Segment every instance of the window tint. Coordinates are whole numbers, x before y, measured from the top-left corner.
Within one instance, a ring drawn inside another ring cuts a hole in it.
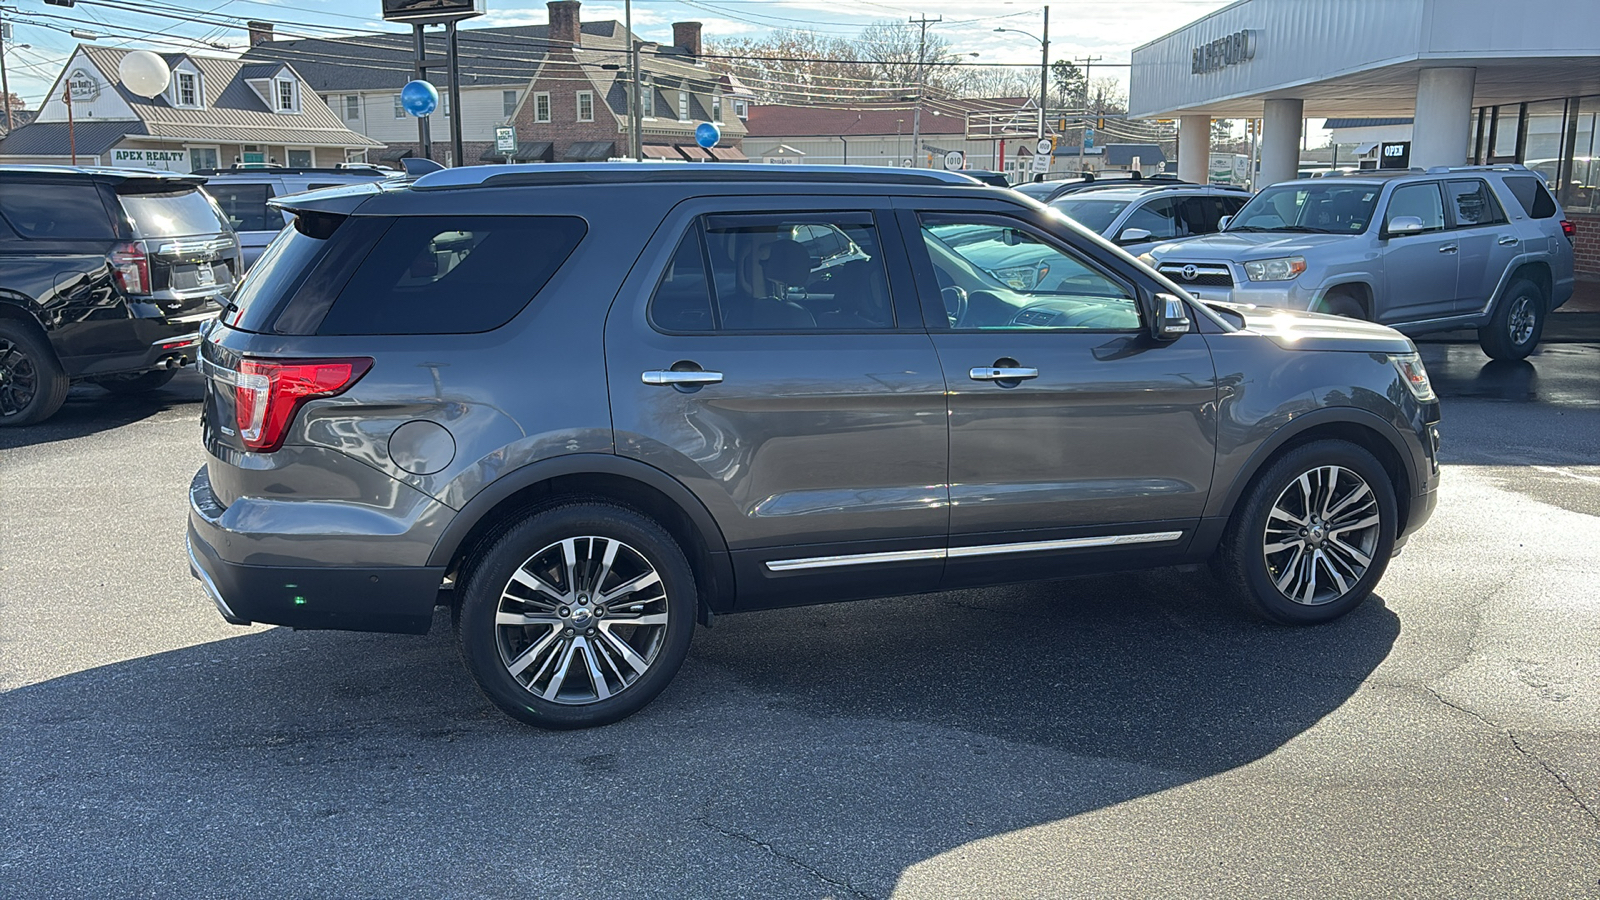
[[[266,204],[271,195],[270,187],[266,184],[212,183],[204,188],[217,202],[232,228],[237,231],[250,231],[277,230],[282,227],[283,219],[281,214],[268,209]]]
[[[217,234],[227,230],[227,226],[219,217],[218,212],[208,196],[197,187],[189,187],[176,191],[165,190],[157,192],[119,193],[119,202],[134,225],[136,234],[142,238],[174,237]]]
[[[1027,330],[1047,329],[1109,331],[1137,330],[1141,325],[1132,290],[1105,274],[1074,251],[1023,228],[1010,226],[1000,219],[924,215],[922,234],[952,329]]]
[[[109,240],[115,236],[112,220],[108,215],[97,186],[87,181],[73,184],[48,184],[7,181],[0,189],[0,212],[15,231],[24,238],[43,240]]]
[[[1555,202],[1539,179],[1534,176],[1507,176],[1503,179],[1507,187],[1513,194],[1526,214],[1535,219],[1549,218],[1555,214],[1556,210]]]
[[[1447,190],[1452,199],[1456,223],[1460,227],[1495,224],[1505,222],[1505,217],[1498,203],[1489,190],[1487,183],[1479,179],[1447,182]]]
[[[317,334],[395,334],[483,332],[501,326],[523,309],[569,256],[587,230],[583,220],[573,217],[475,217],[398,217],[357,268],[317,328]]]
[[[876,229],[870,213],[824,213],[783,215],[726,215],[706,217],[683,238],[651,301],[650,317],[656,327],[669,331],[795,331],[885,329],[894,327],[894,317]]]
[[[1147,202],[1133,211],[1121,226],[1123,232],[1130,228],[1140,228],[1150,232],[1152,240],[1168,239],[1180,236],[1184,233],[1179,227],[1177,216],[1177,203],[1169,197]]]
[[[1422,221],[1424,231],[1444,229],[1444,214],[1442,197],[1437,183],[1422,183],[1397,187],[1392,195],[1385,216],[1385,228],[1391,226],[1395,219],[1402,217],[1415,217]]]

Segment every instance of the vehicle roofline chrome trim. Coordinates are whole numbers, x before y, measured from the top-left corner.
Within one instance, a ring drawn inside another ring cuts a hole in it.
[[[768,561],[765,565],[769,571],[780,572],[899,562],[965,558],[1006,554],[1044,552],[1059,550],[1107,547],[1177,541],[1185,534],[1183,530],[1116,535],[1104,535],[1050,540],[967,546],[808,557]]]

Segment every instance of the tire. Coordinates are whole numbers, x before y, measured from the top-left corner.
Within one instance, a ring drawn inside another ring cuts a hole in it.
[[[457,622],[457,637],[463,661],[485,695],[504,712],[528,724],[551,729],[572,729],[611,724],[643,708],[669,684],[685,658],[693,633],[698,595],[694,576],[681,548],[662,526],[633,510],[601,501],[566,502],[533,512],[498,539],[467,575]],[[606,593],[642,581],[634,590],[605,599]],[[522,623],[503,622],[503,618],[525,616]],[[602,570],[608,552],[612,563]],[[645,624],[624,624],[636,618]]]
[[[1335,288],[1331,291],[1318,302],[1316,311],[1328,314],[1342,316],[1348,318],[1363,320],[1367,318],[1361,304],[1358,299],[1347,291]]]
[[[1542,290],[1532,280],[1518,279],[1510,284],[1496,307],[1490,322],[1478,330],[1479,343],[1485,354],[1496,360],[1521,360],[1528,356],[1538,344],[1548,312],[1548,304]]]
[[[136,395],[148,393],[166,385],[176,376],[177,370],[170,369],[164,370],[157,369],[134,375],[110,376],[96,382],[109,392],[118,395]]]
[[[25,426],[44,421],[56,413],[64,403],[70,386],[70,379],[66,376],[48,343],[25,324],[11,320],[0,320],[0,426]]]
[[[1259,474],[1237,505],[1214,560],[1214,570],[1226,589],[1242,602],[1247,611],[1260,618],[1287,625],[1313,625],[1335,620],[1364,602],[1380,579],[1392,554],[1398,523],[1398,507],[1388,474],[1368,450],[1346,441],[1323,439],[1304,444],[1285,453]],[[1350,523],[1364,523],[1375,514],[1378,521],[1355,529]],[[1336,514],[1325,518],[1318,513],[1332,506]],[[1313,500],[1310,511],[1303,500],[1308,493]]]

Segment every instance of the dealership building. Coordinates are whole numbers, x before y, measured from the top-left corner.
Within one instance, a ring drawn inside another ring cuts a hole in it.
[[[1596,133],[1600,94],[1600,0],[1246,0],[1241,0],[1132,51],[1130,117],[1179,120],[1178,173],[1187,180],[1206,180],[1212,118],[1261,119],[1260,184],[1269,184],[1296,176],[1305,119],[1408,120],[1409,139],[1383,145],[1383,163],[1414,167],[1484,163],[1522,163],[1542,174],[1579,228],[1577,264],[1587,274],[1600,276],[1600,148]]]

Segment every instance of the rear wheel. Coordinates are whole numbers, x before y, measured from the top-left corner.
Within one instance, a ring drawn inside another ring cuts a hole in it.
[[[1328,622],[1354,609],[1373,591],[1392,555],[1399,512],[1389,475],[1366,449],[1341,440],[1317,440],[1291,450],[1267,468],[1245,493],[1230,522],[1215,560],[1218,577],[1254,615],[1284,624],[1304,625]]]
[[[1509,285],[1489,323],[1478,331],[1480,345],[1486,355],[1497,360],[1521,360],[1532,352],[1541,337],[1548,306],[1542,290],[1532,280],[1518,279]]]
[[[0,320],[0,426],[30,425],[43,421],[56,413],[65,401],[71,384],[47,343],[32,330],[19,322]]]
[[[458,641],[465,664],[489,699],[511,716],[540,727],[566,729],[610,724],[640,710],[667,686],[685,658],[692,635],[697,592],[693,574],[680,547],[660,525],[634,511],[604,502],[575,502],[535,512],[500,538],[468,574],[458,621]]]
[[[157,369],[134,375],[124,375],[110,376],[100,379],[97,383],[109,392],[119,395],[134,395],[147,393],[158,389],[169,383],[177,373],[176,369],[161,370]]]

